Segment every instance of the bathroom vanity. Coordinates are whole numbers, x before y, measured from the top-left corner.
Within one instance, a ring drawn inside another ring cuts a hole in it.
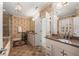
[[[55,36],[47,36],[46,39],[47,37],[46,43],[47,41],[46,48],[46,55],[53,56],[79,56],[79,40],[77,39],[71,39],[70,42],[66,41],[65,42],[63,38],[63,40],[57,38],[59,37]]]
[[[46,41],[46,46],[45,50],[47,51],[45,51],[46,55],[53,56],[79,56],[79,35],[78,37],[79,31],[79,26],[78,28],[79,24],[79,19],[78,21],[79,17],[79,16],[74,16],[76,17],[70,17],[60,18],[57,23],[57,34],[53,34],[49,35],[46,36],[47,40]]]

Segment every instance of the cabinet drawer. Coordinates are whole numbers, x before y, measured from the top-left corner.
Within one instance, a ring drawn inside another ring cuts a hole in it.
[[[69,53],[68,54],[70,53],[68,52],[72,53],[73,57],[75,55],[79,56],[79,48],[73,46],[67,45],[66,44],[64,50]]]
[[[70,51],[66,51],[65,49],[64,56],[79,56],[79,55],[76,54]]]

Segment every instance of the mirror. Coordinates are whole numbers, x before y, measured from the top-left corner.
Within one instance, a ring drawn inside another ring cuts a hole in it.
[[[73,29],[74,31],[73,27],[74,29],[73,23],[74,25],[73,20],[73,18],[71,17],[67,17],[65,18],[60,18],[58,21],[58,34],[66,36],[73,36],[73,31],[74,33]]]
[[[76,37],[79,37],[79,16],[77,16],[73,18],[74,24],[74,34],[72,34]]]

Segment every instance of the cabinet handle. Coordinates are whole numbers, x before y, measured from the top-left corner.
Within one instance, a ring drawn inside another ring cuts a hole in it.
[[[62,52],[61,52],[62,54],[64,53]]]
[[[63,54],[64,57],[64,50],[60,53]]]

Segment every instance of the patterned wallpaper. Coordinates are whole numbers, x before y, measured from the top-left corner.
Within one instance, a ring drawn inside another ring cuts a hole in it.
[[[12,37],[15,38],[20,38],[21,36],[21,32],[18,32],[18,27],[21,27],[23,33],[24,32],[32,30],[32,28],[34,24],[31,23],[32,19],[31,21],[32,18],[31,17],[27,17],[17,16],[12,16]],[[32,27],[31,28],[31,26],[32,26]]]

